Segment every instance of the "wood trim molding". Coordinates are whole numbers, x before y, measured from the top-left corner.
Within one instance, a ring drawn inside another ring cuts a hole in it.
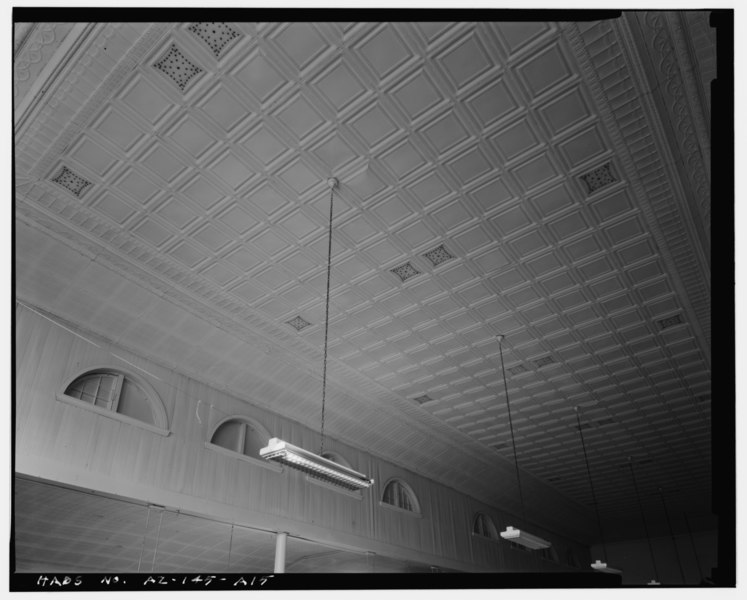
[[[172,433],[169,430],[141,421],[113,411],[101,408],[75,398],[69,396],[63,393],[56,394],[57,401],[93,412],[99,415],[131,425],[139,427],[160,435],[167,437]]]
[[[210,450],[215,451],[230,458],[238,459],[253,465],[269,470],[280,473],[284,471],[284,468],[279,464],[272,462],[258,459],[233,451],[227,449],[221,446],[209,442],[205,442],[205,447]]]

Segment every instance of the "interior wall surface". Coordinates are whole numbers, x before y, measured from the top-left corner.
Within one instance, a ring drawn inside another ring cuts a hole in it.
[[[554,560],[538,558],[536,554],[515,549],[500,540],[492,540],[471,534],[475,516],[479,511],[490,515],[499,531],[516,522],[514,516],[352,446],[327,438],[324,449],[340,454],[355,469],[375,479],[375,485],[356,496],[315,484],[302,473],[284,468],[280,473],[259,459],[249,459],[207,447],[212,431],[225,418],[236,416],[251,418],[275,437],[317,452],[320,433],[138,356],[76,326],[19,302],[16,306],[15,339],[15,467],[17,473],[138,500],[268,531],[277,531],[345,549],[369,551],[389,557],[465,571],[544,571],[573,570],[589,563],[588,547],[539,527],[531,531],[553,542]],[[138,377],[153,388],[165,408],[168,424],[167,436],[56,399],[66,382],[89,369],[111,366]],[[398,510],[380,502],[386,482],[399,477],[411,487],[420,503],[420,515]]]

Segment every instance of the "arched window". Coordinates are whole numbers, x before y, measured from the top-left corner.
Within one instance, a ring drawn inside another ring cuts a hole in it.
[[[211,439],[211,443],[235,452],[255,458],[260,458],[259,450],[267,445],[269,438],[248,420],[237,418],[233,418],[223,422],[217,427]]]
[[[282,471],[282,466],[277,463],[261,459],[259,451],[268,444],[271,435],[263,426],[251,419],[240,416],[233,416],[225,419],[218,423],[206,444],[207,447],[233,457],[239,457],[246,461],[277,471]]]
[[[164,435],[169,435],[166,412],[155,390],[143,380],[129,373],[117,369],[107,368],[97,368],[80,374],[64,385],[62,393],[58,394],[58,399],[67,403],[86,408],[103,415],[143,427]]]
[[[381,503],[381,505],[394,507],[411,513],[420,514],[420,507],[417,499],[412,489],[404,482],[397,479],[392,479],[385,487]]]
[[[499,536],[496,528],[491,518],[487,515],[483,513],[478,513],[475,518],[473,526],[473,533],[486,538],[498,540]]]

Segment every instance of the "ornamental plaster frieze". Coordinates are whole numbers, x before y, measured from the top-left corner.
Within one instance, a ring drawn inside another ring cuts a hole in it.
[[[14,38],[13,89],[14,100],[17,105],[26,95],[34,82],[73,27],[74,23],[15,23],[14,28]]]
[[[717,77],[717,36],[716,29],[710,26],[711,11],[690,11],[682,13],[677,13],[681,16],[683,43],[687,45],[690,51],[689,55],[692,62],[698,83],[699,93],[704,99],[705,119],[710,135],[710,115],[712,114],[711,93],[710,85],[712,80]]]
[[[691,35],[687,21],[687,17],[679,13],[672,13],[667,15],[674,53],[682,78],[682,83],[698,142],[703,150],[703,158],[702,165],[709,183],[711,178],[710,159],[711,155],[710,132],[710,81],[702,79],[709,74],[703,72],[700,67],[697,56],[693,52],[689,39]],[[709,54],[715,60],[715,43]],[[710,237],[710,205],[709,208],[708,232]]]
[[[645,45],[640,55],[650,69],[655,69],[657,80],[664,82],[655,91],[672,124],[677,141],[676,147],[680,149],[683,157],[681,175],[689,178],[695,191],[693,217],[703,223],[706,238],[704,246],[710,245],[710,149],[703,105],[693,74],[693,66],[684,40],[679,15],[665,12],[644,12],[630,17],[629,22],[633,33],[638,27],[641,33],[635,36],[636,43]]]
[[[691,211],[684,201],[683,183],[672,166],[670,146],[663,132],[657,129],[658,116],[649,95],[644,94],[648,87],[640,71],[635,72],[628,65],[634,64],[630,46],[618,21],[605,21],[580,27],[574,23],[565,25],[564,30],[595,100],[601,117],[607,127],[625,173],[665,264],[672,277],[672,282],[705,356],[710,366],[710,269],[701,245],[692,241],[700,239],[696,234]]]
[[[43,94],[18,117],[16,128],[16,162],[18,171],[43,180],[64,150],[90,122],[101,107],[121,86],[124,80],[142,61],[145,56],[169,30],[168,24],[151,24],[137,28],[127,24],[112,23],[89,26],[80,30],[76,41],[60,59],[60,63],[42,84]],[[118,35],[128,40],[136,38],[123,56],[117,56],[108,51],[112,38]]]

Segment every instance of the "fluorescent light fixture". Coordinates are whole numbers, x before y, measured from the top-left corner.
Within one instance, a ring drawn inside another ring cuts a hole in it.
[[[502,538],[524,546],[532,550],[536,549],[547,548],[551,546],[551,542],[548,541],[510,526],[508,526],[506,530],[501,532],[500,535]]]
[[[271,438],[267,447],[260,449],[260,456],[267,460],[273,460],[304,472],[308,475],[350,490],[357,490],[371,486],[375,481],[354,470],[312,453],[277,438]]]
[[[607,563],[601,561],[597,559],[594,563],[591,564],[591,568],[597,571],[602,572],[616,574],[621,574],[622,572],[621,570],[609,567],[608,567]]]

